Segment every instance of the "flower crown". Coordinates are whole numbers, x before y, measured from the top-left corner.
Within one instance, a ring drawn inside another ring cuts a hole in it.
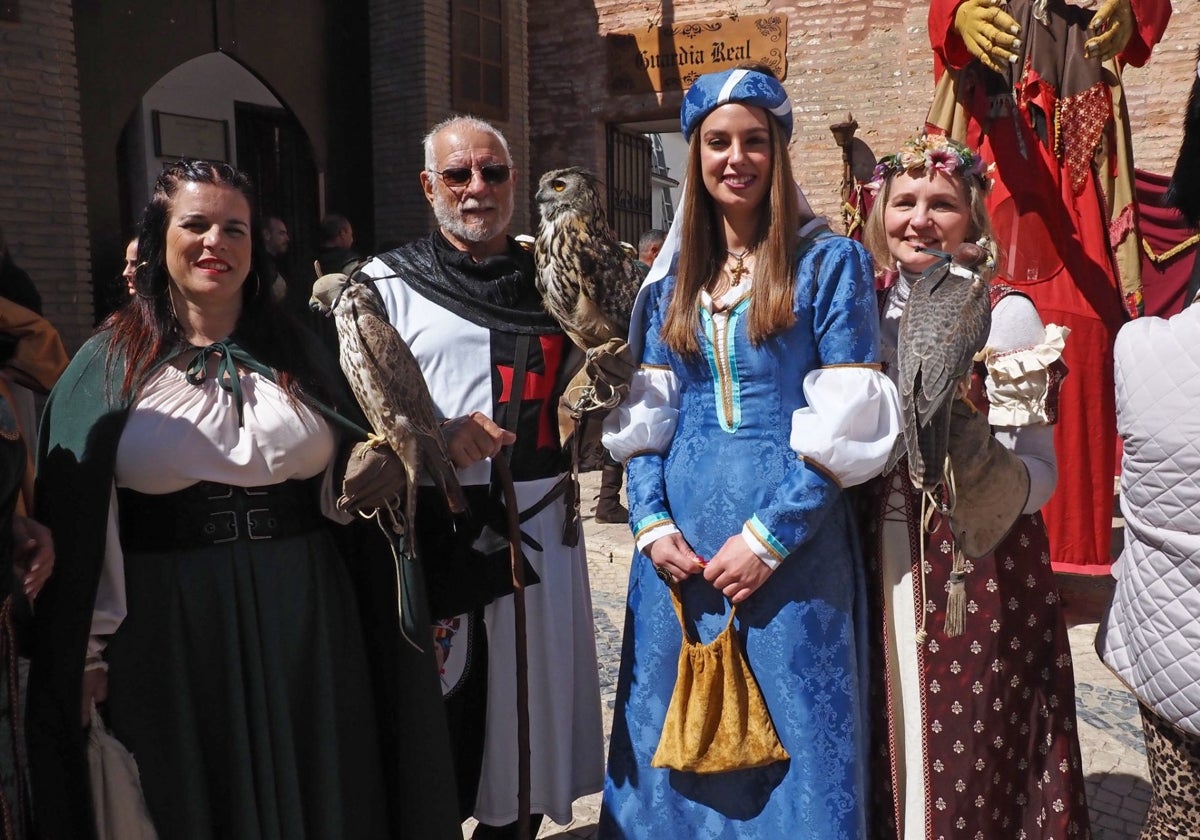
[[[874,170],[870,187],[877,190],[888,177],[902,172],[925,171],[937,171],[949,177],[957,175],[964,179],[975,177],[986,190],[990,183],[988,175],[992,168],[984,162],[981,156],[966,146],[941,134],[923,134],[905,141],[898,152],[880,159]]]

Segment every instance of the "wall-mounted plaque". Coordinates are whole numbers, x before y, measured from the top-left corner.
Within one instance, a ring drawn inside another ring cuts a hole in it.
[[[730,68],[749,60],[767,65],[780,80],[786,76],[786,17],[782,15],[765,15],[680,23],[670,26],[654,26],[634,31],[619,32],[607,35],[608,89],[611,94],[627,94],[685,90],[700,75]]]
[[[175,158],[189,157],[206,160],[227,162],[229,158],[228,128],[227,121],[202,118],[157,111],[152,111],[155,153],[156,157]]]

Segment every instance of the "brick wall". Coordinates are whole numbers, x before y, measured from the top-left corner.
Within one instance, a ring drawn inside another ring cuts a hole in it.
[[[421,140],[431,125],[451,115],[450,2],[430,0],[420,6],[379,0],[370,0],[371,27],[373,122],[377,240],[382,245],[397,244],[425,235],[435,223],[417,181],[424,162]],[[509,120],[494,122],[507,138],[520,178],[524,179],[529,169],[528,77],[526,55],[526,2],[503,2],[506,18],[505,32],[509,59]],[[529,229],[528,202],[518,199],[511,228],[514,234]]]
[[[603,35],[660,24],[664,8],[675,8],[675,23],[730,16],[781,13],[788,17],[788,71],[785,83],[795,107],[795,127],[791,155],[798,178],[817,212],[837,216],[842,162],[828,127],[852,112],[860,126],[857,136],[877,155],[884,154],[921,127],[933,88],[932,61],[926,29],[928,4],[886,0],[809,0],[798,2],[695,0],[686,4],[620,0],[530,0],[530,63],[536,93],[530,104],[531,139],[540,170],[578,163],[605,172],[604,124],[678,118],[680,94],[608,96]],[[1125,72],[1137,166],[1159,172],[1170,172],[1181,140],[1181,112],[1195,72],[1195,49],[1200,40],[1200,19],[1195,0],[1173,0],[1174,14],[1164,39],[1145,68]]]
[[[1149,62],[1142,68],[1126,68],[1123,78],[1128,99],[1135,151],[1135,163],[1139,168],[1168,175],[1173,169],[1182,138],[1182,122],[1187,100],[1196,72],[1196,51],[1200,41],[1200,4],[1193,0],[1173,0],[1173,14],[1163,39],[1155,49]]]
[[[19,22],[0,22],[0,222],[15,262],[30,274],[42,295],[45,315],[58,329],[71,352],[90,334],[92,306],[79,103],[71,3],[66,0],[21,3]]]
[[[371,0],[369,7],[371,19],[371,50],[372,126],[374,157],[376,240],[382,246],[392,246],[415,236],[427,228],[424,201],[416,202],[412,197],[419,194],[418,174],[422,166],[422,156],[419,140],[429,120],[426,108],[433,90],[449,90],[448,67],[439,75],[426,58],[439,34],[434,25],[434,4],[398,4],[385,0]]]

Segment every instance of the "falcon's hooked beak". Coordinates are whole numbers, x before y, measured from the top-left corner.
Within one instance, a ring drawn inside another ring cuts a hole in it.
[[[345,275],[340,273],[323,275],[314,283],[312,295],[309,302],[309,309],[327,317],[332,315],[349,283]]]
[[[968,242],[963,242],[954,249],[953,254],[943,251],[931,248],[919,244],[912,246],[916,251],[930,254],[945,262],[953,262],[966,268],[973,269],[983,264],[988,259],[988,254],[981,246]]]
[[[949,261],[953,257],[950,253],[918,244],[912,246],[914,251],[930,254],[944,261]]]
[[[966,279],[974,281],[980,279],[982,267],[988,258],[987,252],[981,247],[973,243],[963,242],[950,253],[920,245],[914,245],[914,250],[930,254],[938,259],[922,273],[922,277],[928,277],[946,265],[950,266],[949,272]],[[930,289],[931,293],[935,291],[945,277],[943,277]]]

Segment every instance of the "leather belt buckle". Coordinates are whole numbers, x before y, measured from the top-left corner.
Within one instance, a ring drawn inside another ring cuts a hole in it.
[[[213,544],[218,544],[235,541],[239,537],[238,518],[236,511],[230,510],[226,511],[218,511],[210,513],[209,521],[203,525],[203,535]],[[222,533],[228,536],[217,536]],[[227,518],[222,520],[222,516]]]
[[[268,507],[248,510],[246,514],[247,530],[247,537],[251,540],[264,540],[274,538],[278,523],[276,518]],[[259,513],[265,515],[261,523],[261,529],[256,523],[256,517]],[[260,530],[269,532],[267,533],[259,533]]]

